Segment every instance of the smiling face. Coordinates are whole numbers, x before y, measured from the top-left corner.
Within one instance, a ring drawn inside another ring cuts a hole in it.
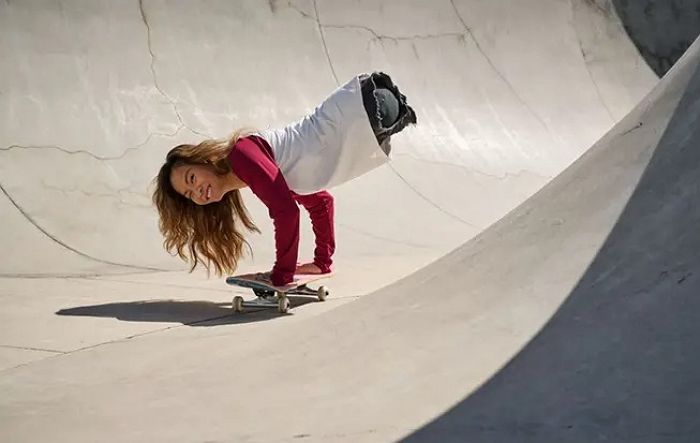
[[[174,189],[181,195],[199,205],[205,205],[211,203],[220,201],[229,189],[227,189],[225,176],[216,174],[213,167],[208,165],[203,165],[181,164],[172,168],[170,179]]]

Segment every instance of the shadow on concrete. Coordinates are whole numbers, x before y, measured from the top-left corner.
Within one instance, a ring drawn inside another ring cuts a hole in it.
[[[673,66],[700,34],[700,0],[612,0],[616,10],[628,34],[649,66],[661,77]]]
[[[600,251],[561,307],[534,339],[494,376],[455,407],[403,440],[407,442],[675,442],[697,442],[700,436],[700,255],[700,74],[696,70],[641,179]],[[614,173],[600,167],[599,174]],[[522,263],[523,267],[539,266],[532,263]],[[605,210],[606,202],[600,202],[600,210]]]
[[[56,312],[56,315],[69,316],[109,317],[124,321],[134,322],[179,323],[183,325],[200,327],[248,323],[259,321],[271,320],[284,315],[291,315],[294,309],[317,300],[312,297],[289,296],[291,311],[287,314],[279,314],[275,308],[250,308],[242,313],[233,313],[231,303],[217,303],[209,301],[194,301],[154,300],[106,304],[62,309]]]

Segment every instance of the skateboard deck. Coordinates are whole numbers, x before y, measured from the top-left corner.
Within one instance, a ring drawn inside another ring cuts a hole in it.
[[[245,308],[251,307],[260,308],[277,307],[280,313],[286,313],[290,307],[287,295],[304,295],[317,297],[319,301],[324,301],[330,292],[323,286],[316,289],[309,288],[307,285],[315,281],[325,279],[331,277],[333,273],[323,274],[298,274],[294,276],[293,282],[284,286],[275,286],[266,281],[267,274],[261,273],[253,273],[227,277],[226,283],[233,286],[237,286],[253,290],[258,299],[254,301],[246,301],[240,295],[233,298],[233,308],[234,312],[243,312]]]

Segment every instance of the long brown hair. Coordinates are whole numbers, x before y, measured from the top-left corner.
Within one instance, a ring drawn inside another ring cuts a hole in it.
[[[185,164],[210,165],[216,173],[222,175],[231,171],[227,157],[237,140],[253,132],[249,130],[239,130],[227,139],[213,139],[205,140],[196,145],[182,144],[175,147],[168,152],[166,159],[154,181],[155,187],[152,199],[160,215],[159,228],[165,238],[163,244],[166,250],[172,254],[176,254],[191,265],[190,273],[201,263],[210,272],[213,265],[217,275],[234,272],[243,253],[243,245],[250,246],[238,229],[239,223],[250,232],[260,232],[251,219],[238,190],[228,192],[220,201],[204,205],[198,205],[178,193],[173,187],[170,177],[174,167]]]

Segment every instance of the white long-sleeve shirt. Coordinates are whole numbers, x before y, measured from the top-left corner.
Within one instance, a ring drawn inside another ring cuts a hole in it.
[[[377,142],[363,105],[359,77],[356,76],[347,83],[334,91],[310,114],[298,121],[280,129],[262,131],[258,133],[271,145],[275,159],[290,189],[299,194],[309,194],[334,187],[366,173],[388,162],[388,158]]]

